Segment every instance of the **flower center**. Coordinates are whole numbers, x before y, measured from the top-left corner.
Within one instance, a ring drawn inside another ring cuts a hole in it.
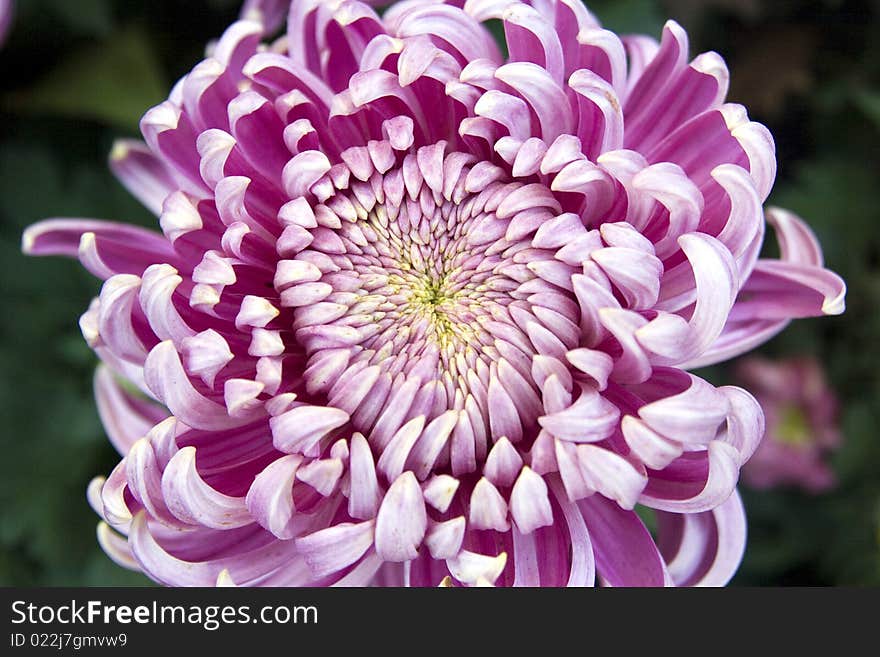
[[[779,422],[776,431],[776,436],[778,441],[785,444],[795,446],[803,446],[809,444],[813,437],[807,417],[803,410],[795,405],[787,405],[782,409]]]
[[[417,275],[409,285],[411,295],[409,301],[414,313],[422,313],[429,323],[430,327],[429,331],[439,340],[452,339],[460,327],[449,314],[455,312],[455,302],[456,294],[445,289],[445,279],[438,280],[426,273],[421,276]],[[409,283],[404,281],[405,286]]]
[[[330,355],[348,359],[347,375],[376,367],[393,378],[400,374],[441,382],[448,399],[438,406],[452,407],[456,389],[468,394],[467,372],[474,368],[489,368],[496,354],[492,348],[493,338],[484,326],[496,317],[505,317],[503,308],[518,298],[512,293],[518,284],[506,273],[507,258],[486,252],[494,242],[471,241],[468,233],[484,224],[503,223],[484,207],[485,198],[463,203],[429,198],[427,202],[402,204],[396,208],[378,204],[363,220],[342,224],[333,232],[339,243],[330,257],[316,283],[328,294],[319,301],[296,307],[294,314],[297,337],[306,348],[311,366],[323,362]]]
[[[407,337],[406,350],[402,341],[394,353],[429,357],[436,349],[440,357],[437,363],[438,375],[449,366],[449,359],[457,349],[481,346],[475,339],[475,324],[485,312],[485,304],[507,302],[491,292],[484,282],[493,277],[492,272],[476,272],[467,262],[473,254],[483,255],[484,249],[472,247],[463,234],[472,222],[472,218],[460,215],[461,204],[448,203],[435,210],[447,218],[435,226],[429,239],[443,244],[442,248],[425,244],[415,235],[401,232],[400,213],[397,222],[384,227],[375,215],[370,217],[376,239],[372,244],[377,251],[390,254],[390,258],[369,258],[354,267],[353,271],[366,278],[382,280],[386,283],[362,298],[378,302],[371,315],[374,325],[383,328],[382,332],[365,340],[365,347],[381,350],[383,340]],[[408,216],[404,224],[413,225],[412,216]],[[415,221],[426,220],[422,214]]]
[[[350,183],[310,206],[315,225],[308,225],[309,244],[290,260],[280,262],[276,281],[283,305],[293,309],[293,330],[308,359],[303,378],[308,394],[325,396],[328,403],[349,413],[352,427],[380,445],[386,444],[405,421],[421,417],[428,423],[443,416],[447,425],[465,424],[470,443],[485,444],[503,436],[514,442],[535,435],[542,405],[531,371],[534,356],[548,351],[559,357],[575,345],[546,327],[575,326],[571,291],[555,287],[534,273],[547,264],[564,282],[577,270],[553,258],[555,250],[538,248],[530,243],[534,227],[560,212],[550,192],[521,182],[507,182],[500,173],[462,166],[461,153],[453,153],[427,167],[422,156],[407,155],[400,167]],[[535,297],[545,306],[556,306],[559,312],[542,307],[535,316]]]

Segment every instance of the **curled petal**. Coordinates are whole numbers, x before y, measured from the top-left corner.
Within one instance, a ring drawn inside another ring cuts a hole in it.
[[[121,385],[106,365],[100,365],[96,371],[94,379],[95,398],[102,423],[111,441],[121,455],[126,454],[134,442],[146,435],[151,428],[167,416],[167,412],[159,406],[132,394]]]
[[[446,559],[453,558],[459,553],[464,536],[466,525],[466,520],[462,515],[452,519],[434,524],[428,532],[425,538],[425,542],[431,554],[434,559]]]
[[[305,405],[300,405],[270,420],[270,424],[273,437],[273,443],[278,450],[291,454],[298,453],[306,454],[326,436],[335,429],[345,424],[349,418],[348,414],[339,409],[328,407]]]
[[[524,467],[512,489],[510,501],[510,513],[520,533],[527,534],[541,527],[548,526],[553,523],[553,514],[548,495],[548,488],[543,478],[528,467]]]
[[[506,437],[502,437],[497,441],[488,454],[484,468],[484,475],[496,485],[504,487],[512,485],[523,465],[521,455]]]
[[[183,279],[174,268],[166,264],[158,264],[149,266],[143,273],[139,294],[139,301],[154,333],[161,340],[171,339],[177,344],[196,333],[187,323],[174,303],[175,291],[182,283]]]
[[[451,503],[454,496],[457,491],[460,484],[459,480],[448,475],[442,474],[434,477],[424,485],[423,490],[425,501],[440,512],[445,513]]]
[[[536,116],[541,127],[541,138],[548,143],[553,141],[558,135],[571,132],[573,121],[569,104],[561,86],[554,81],[547,70],[529,62],[515,62],[499,67],[495,74],[498,79],[511,86],[529,105]]]
[[[717,389],[727,397],[730,407],[730,412],[727,418],[727,434],[721,439],[735,447],[740,455],[740,463],[745,464],[757,448],[764,435],[765,429],[764,414],[761,407],[753,396],[743,389],[731,386],[727,386]]]
[[[612,307],[599,309],[598,318],[602,325],[619,343],[622,349],[622,353],[615,363],[611,379],[618,382],[627,383],[638,383],[646,380],[650,377],[652,369],[650,359],[636,338],[642,328],[648,323],[646,319],[633,311]]]
[[[660,260],[651,254],[640,250],[623,247],[610,247],[594,251],[590,256],[601,268],[623,296],[627,307],[633,309],[653,308],[659,296],[663,266]]]
[[[715,438],[719,427],[729,412],[729,405],[726,396],[711,385],[695,376],[687,374],[682,374],[690,384],[683,392],[663,398],[641,407],[637,413],[649,426],[663,435],[685,442],[705,443]]]
[[[284,168],[283,175],[285,191],[289,194],[291,198],[295,198],[306,195],[314,184],[320,180],[322,176],[330,170],[331,165],[326,155],[318,151],[311,150],[300,153],[293,157]]]
[[[328,497],[334,493],[342,475],[344,466],[341,458],[331,458],[327,459],[317,459],[299,469],[296,475],[297,479],[314,488],[321,496]]]
[[[25,230],[22,237],[22,251],[29,255],[59,255],[74,257],[80,256],[83,236],[88,235],[94,251],[106,270],[89,269],[104,280],[115,273],[141,275],[146,267],[157,262],[177,262],[177,257],[170,245],[157,233],[134,226],[105,221],[82,219],[48,219],[32,225]],[[138,244],[139,248],[135,251],[128,248],[128,244]]]
[[[157,216],[161,214],[165,198],[177,188],[172,176],[160,159],[156,157],[144,143],[133,140],[123,139],[114,143],[109,159],[110,167],[114,174],[132,194]]]
[[[290,539],[294,534],[292,523],[296,512],[292,489],[297,471],[303,460],[300,455],[293,454],[284,456],[274,461],[256,476],[248,491],[245,502],[249,512],[258,523],[280,539]]]
[[[607,354],[601,351],[583,348],[579,348],[567,352],[566,357],[570,364],[594,380],[599,390],[604,390],[607,386],[609,376],[613,368],[613,359]]]
[[[703,196],[695,184],[680,167],[670,163],[659,163],[645,168],[633,177],[632,184],[635,189],[654,198],[666,208],[669,214],[668,227],[661,240],[656,241],[654,247],[658,256],[665,257],[675,249],[677,239],[684,234],[694,231],[698,228],[704,204]]]
[[[696,302],[690,318],[686,325],[672,316],[662,316],[638,331],[638,341],[650,350],[679,362],[697,356],[709,348],[721,334],[734,306],[739,284],[736,266],[731,253],[716,239],[701,233],[691,233],[680,237],[679,242],[691,265],[696,285]]]
[[[506,565],[507,555],[503,552],[495,557],[463,550],[458,555],[446,561],[449,571],[455,579],[467,585],[476,585],[482,581],[493,583],[499,578]]]
[[[145,362],[144,369],[145,381],[155,396],[169,408],[174,415],[191,427],[209,430],[225,429],[243,424],[248,418],[238,419],[229,416],[225,406],[211,400],[200,393],[188,378],[173,343],[169,340],[160,343],[152,349]]]
[[[133,519],[129,542],[134,555],[144,572],[160,583],[173,586],[214,586],[220,573],[226,568],[231,579],[241,586],[259,585],[302,586],[315,582],[302,559],[297,555],[292,541],[287,544],[274,541],[258,543],[258,547],[230,553],[228,547],[219,546],[217,555],[204,560],[198,559],[190,561],[172,554],[157,541],[144,513],[140,513]],[[212,534],[196,536],[195,540],[204,544],[223,533],[204,529]]]
[[[96,531],[98,542],[101,548],[110,559],[118,565],[129,570],[140,572],[141,568],[138,562],[133,555],[126,538],[117,533],[105,522],[99,522]]]
[[[113,470],[107,480],[102,483],[100,490],[100,504],[99,515],[115,529],[124,532],[128,531],[133,515],[133,511],[125,498],[125,491],[127,486],[126,475],[127,463],[124,458]],[[134,513],[137,511],[137,505],[135,505]]]
[[[213,387],[214,380],[219,372],[235,357],[226,341],[215,329],[208,329],[195,335],[183,339],[181,343],[181,352],[184,358],[184,364],[187,372],[200,377],[209,387]]]
[[[339,571],[357,562],[373,546],[375,521],[370,520],[358,523],[343,523],[331,526],[295,540],[296,546],[308,565],[311,572],[315,578],[321,578]]]
[[[169,509],[165,501],[162,483],[162,470],[154,448],[149,439],[144,438],[137,441],[131,448],[124,461],[127,486],[129,492],[147,510],[151,517],[171,527],[183,527],[181,521]]]
[[[706,351],[689,359],[683,365],[688,368],[699,367],[723,361],[745,352],[765,342],[784,329],[792,318],[841,314],[845,308],[846,284],[838,275],[822,267],[822,253],[815,236],[806,224],[793,214],[777,208],[767,210],[767,220],[776,229],[782,260],[759,260],[743,286],[722,331]]]
[[[507,519],[508,511],[508,505],[497,489],[486,477],[480,479],[474,487],[470,501],[469,524],[476,529],[493,529],[500,532],[506,532],[510,526]]]
[[[135,304],[142,281],[136,276],[125,274],[117,274],[107,279],[102,287],[98,307],[98,329],[101,339],[114,354],[119,358],[139,364],[144,362],[148,352],[144,342],[135,328],[135,324],[139,318]]]
[[[184,522],[201,525],[217,529],[228,529],[245,525],[253,521],[245,504],[245,499],[226,495],[217,491],[207,484],[198,473],[196,465],[196,448],[186,447],[176,453],[164,470],[162,477],[162,491],[165,502],[172,513]]]
[[[626,442],[633,454],[649,468],[657,470],[665,468],[668,464],[681,455],[683,450],[681,444],[668,439],[654,431],[644,422],[632,416],[627,415],[621,420],[621,429]]]
[[[375,517],[381,501],[381,492],[377,479],[374,461],[367,442],[362,434],[356,433],[352,437],[350,444],[350,478],[349,513],[352,517],[364,519]]]
[[[806,266],[771,260],[759,260],[741,292],[741,296],[730,315],[732,321],[747,319],[776,320],[842,314],[845,309],[846,284],[840,276],[828,270],[813,266]]]
[[[413,473],[408,471],[401,474],[390,487],[383,500],[376,519],[376,551],[384,560],[399,562],[414,559],[418,554],[418,549],[427,531],[427,518],[423,494]]]
[[[745,549],[746,537],[746,521],[743,506],[738,493],[734,491],[727,500],[712,510],[699,513],[676,514],[660,512],[658,516],[661,548],[668,565],[669,573],[677,586],[725,586],[732,577],[740,563]]]
[[[617,502],[623,509],[633,509],[648,481],[646,474],[622,456],[597,445],[584,444],[577,447],[577,452],[581,474],[588,487]]]
[[[657,509],[682,513],[696,513],[712,509],[726,500],[734,489],[739,475],[739,453],[732,445],[719,441],[713,441],[708,447],[707,453],[691,452],[687,453],[659,472],[651,472],[648,483],[638,501],[647,506]]]
[[[549,483],[552,493],[566,523],[569,532],[572,548],[570,571],[567,586],[593,586],[595,581],[595,563],[593,547],[584,517],[577,505],[568,499],[563,488],[559,484],[558,479],[551,478]]]
[[[581,394],[574,403],[563,411],[543,416],[538,419],[541,426],[555,436],[561,439],[578,443],[599,441],[608,437],[616,426],[619,416],[619,410],[598,393],[587,388],[583,388]]]
[[[780,250],[780,259],[784,261],[802,265],[811,265],[817,267],[822,267],[824,263],[821,247],[815,235],[806,223],[794,214],[781,208],[771,207],[766,210],[767,221],[774,227]]]
[[[579,116],[577,135],[583,144],[585,154],[594,161],[601,153],[622,148],[624,136],[624,118],[620,103],[615,91],[611,85],[594,72],[586,69],[581,69],[574,72],[567,83],[578,94]]]
[[[721,107],[721,112],[731,136],[736,140],[748,159],[749,170],[762,201],[766,200],[769,194],[776,176],[777,164],[775,154],[775,142],[769,130],[763,125],[748,120],[745,108],[737,105],[726,105]]]

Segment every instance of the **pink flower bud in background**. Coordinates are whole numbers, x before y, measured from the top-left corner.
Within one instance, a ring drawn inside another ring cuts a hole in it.
[[[736,368],[737,381],[751,391],[764,410],[766,428],[763,440],[742,472],[743,482],[752,487],[762,489],[784,486],[795,486],[812,493],[824,492],[836,486],[836,478],[828,463],[829,453],[841,445],[841,436],[838,425],[838,401],[828,385],[821,365],[811,357],[774,361],[758,357],[751,357],[740,362]]]

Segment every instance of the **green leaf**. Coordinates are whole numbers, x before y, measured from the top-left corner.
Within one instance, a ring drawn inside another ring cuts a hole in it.
[[[795,179],[777,185],[768,203],[786,208],[800,215],[816,232],[824,251],[827,265],[845,275],[852,274],[867,261],[866,253],[876,244],[876,238],[872,238],[878,217],[875,192],[876,182],[874,170],[855,158],[833,156],[806,162],[797,167]]]
[[[28,114],[46,114],[97,121],[128,131],[136,131],[140,119],[146,110],[167,98],[168,88],[160,72],[146,35],[140,29],[129,29],[116,33],[106,41],[77,50],[31,88],[7,97],[6,102],[15,111]]]
[[[862,111],[874,124],[880,130],[880,92],[870,91],[863,91],[856,95],[856,102],[858,106]]]
[[[621,34],[639,33],[659,37],[664,23],[664,18],[658,8],[656,0],[594,0],[588,3],[588,7],[599,19],[605,28]]]
[[[102,37],[110,33],[113,28],[113,19],[111,7],[109,0],[77,0],[73,2],[69,0],[30,0],[21,3],[21,21],[30,24],[34,23],[42,17],[51,16],[57,19],[66,30],[76,35]]]
[[[78,0],[74,3],[67,0],[51,0],[50,4],[55,13],[74,31],[84,34],[102,35],[107,34],[112,30],[112,17],[109,3],[105,0]]]

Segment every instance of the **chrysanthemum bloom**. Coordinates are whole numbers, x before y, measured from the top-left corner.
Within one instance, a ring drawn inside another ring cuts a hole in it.
[[[763,433],[761,408],[744,389],[713,386],[685,370],[743,353],[780,330],[790,318],[843,312],[844,282],[822,267],[819,247],[804,223],[786,214],[770,215],[783,249],[781,260],[758,260],[765,224],[761,206],[776,176],[773,138],[738,105],[724,104],[728,75],[721,57],[708,52],[688,63],[686,34],[668,22],[659,44],[648,37],[621,38],[603,28],[577,0],[526,3],[502,0],[444,3],[410,0],[378,14],[364,3],[293,1],[283,37],[263,43],[284,14],[279,3],[249,2],[247,19],[230,26],[212,51],[141,123],[146,145],[124,141],[112,153],[111,166],[123,183],[160,216],[161,235],[116,223],[53,219],[30,228],[23,240],[28,253],[75,255],[105,283],[80,325],[103,364],[96,377],[100,415],[124,459],[105,482],[95,482],[91,495],[106,520],[98,535],[110,555],[168,585],[318,585],[410,584],[607,585],[725,584],[743,552],[746,523],[734,483]],[[484,22],[502,21],[509,57],[503,57]],[[638,504],[656,510],[657,543],[634,509]],[[120,375],[168,409],[141,400],[117,384]]]
[[[781,361],[773,361],[757,357],[749,357],[738,364],[736,370],[737,379],[751,390],[764,411],[766,427],[765,436],[743,471],[743,480],[748,485],[761,490],[781,486],[795,486],[811,493],[825,492],[836,485],[835,474],[826,461],[830,453],[841,445],[842,439],[838,424],[838,401],[827,382],[821,365],[813,358],[797,358]]]

